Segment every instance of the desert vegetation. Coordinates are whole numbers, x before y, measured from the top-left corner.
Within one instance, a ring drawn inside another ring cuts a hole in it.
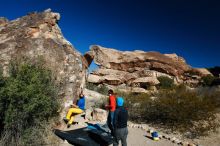
[[[168,77],[164,76],[161,76],[156,79],[158,79],[160,83],[157,88],[162,89],[169,89],[173,87],[174,87],[174,80]]]
[[[167,89],[159,90],[159,92],[153,95],[147,94],[117,93],[121,96],[124,96],[126,101],[125,106],[128,107],[129,111],[130,120],[141,123],[147,123],[161,128],[170,130],[170,132],[177,131],[183,133],[188,133],[186,136],[190,138],[193,138],[204,135],[211,131],[215,131],[219,124],[217,120],[216,115],[219,111],[220,103],[220,91],[213,89],[207,88],[203,89],[191,90],[187,89],[184,85],[180,85],[168,90]]]
[[[209,77],[208,75],[207,80],[203,77],[203,86],[193,89],[189,88],[183,84],[179,85],[174,85],[173,80],[167,77],[159,77],[160,84],[158,88],[158,92],[150,93],[132,93],[116,91],[117,96],[123,96],[125,99],[125,105],[128,109],[129,113],[129,120],[139,123],[147,123],[162,129],[172,132],[176,131],[186,135],[185,136],[189,138],[196,138],[196,137],[208,134],[208,132],[216,130],[219,125],[217,115],[220,109],[220,92],[218,88],[214,87],[210,87],[211,83]],[[100,88],[90,84],[90,89],[101,93],[105,93]],[[105,91],[107,90],[106,86],[101,88]]]
[[[51,129],[52,121],[57,118],[59,113],[57,112],[60,106],[60,105],[57,99],[57,91],[58,89],[54,83],[51,71],[44,67],[42,60],[36,61],[29,64],[30,60],[16,61],[11,62],[10,69],[10,73],[8,77],[3,77],[1,71],[0,76],[0,121],[1,129],[0,134],[1,138],[0,141],[0,145],[16,146],[25,145],[43,145],[51,141],[48,141],[51,137],[52,130]]]
[[[104,85],[95,85],[97,84],[87,82],[86,84],[86,88],[97,92],[103,94],[103,95],[107,95],[108,91],[108,88]]]

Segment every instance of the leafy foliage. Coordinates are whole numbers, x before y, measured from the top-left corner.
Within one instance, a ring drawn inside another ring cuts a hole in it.
[[[203,86],[211,86],[213,82],[213,81],[217,78],[211,75],[207,75],[207,76],[202,77],[202,82]]]
[[[104,95],[107,95],[108,94],[108,90],[110,90],[104,85],[98,85],[91,83],[87,82],[86,84],[86,88],[91,90],[95,91]]]
[[[174,82],[173,79],[168,78],[170,77],[163,76],[161,76],[157,78],[159,81],[160,82],[159,87],[161,89],[169,89],[173,87],[174,86]]]
[[[143,94],[123,93],[117,93],[125,98],[125,106],[128,108],[130,120],[138,122],[144,122],[158,126],[167,129],[174,131],[185,132],[191,132],[194,137],[202,135],[207,134],[207,132],[211,130],[215,130],[219,124],[215,121],[216,117],[215,115],[219,109],[220,103],[220,92],[215,90],[209,91],[210,89],[206,91],[203,90],[202,94],[199,90],[192,91],[188,90],[184,85],[181,85],[168,90],[161,90],[155,95]]]
[[[10,146],[10,141],[15,138],[16,142],[12,145],[26,145],[25,142],[29,142],[31,141],[26,140],[31,138],[32,127],[39,128],[42,122],[47,122],[51,117],[55,117],[59,114],[57,112],[59,105],[57,98],[57,89],[53,81],[51,71],[42,66],[42,62],[29,63],[25,62],[20,63],[15,62],[11,64],[9,77],[3,78],[1,74],[0,79],[0,115],[0,120],[2,127],[3,125],[4,132],[11,133],[6,141]],[[31,142],[32,145],[35,141],[39,141],[42,136],[41,134],[36,140]],[[22,141],[18,142],[21,137]]]
[[[220,73],[220,66],[214,66],[216,67],[208,68],[208,69],[215,77],[219,77]]]

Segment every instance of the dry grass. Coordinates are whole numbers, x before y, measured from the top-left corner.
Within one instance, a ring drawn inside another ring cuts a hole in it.
[[[211,88],[193,90],[189,90],[182,85],[168,90],[161,90],[155,95],[142,94],[122,93],[118,93],[119,96],[123,96],[125,99],[125,106],[128,107],[129,114],[130,120],[137,122],[143,122],[155,125],[173,131],[178,131],[182,133],[188,132],[192,133],[187,137],[194,138],[198,136],[205,135],[210,131],[214,131],[220,124],[216,121],[216,115],[219,111],[220,103],[220,93],[218,90]]]

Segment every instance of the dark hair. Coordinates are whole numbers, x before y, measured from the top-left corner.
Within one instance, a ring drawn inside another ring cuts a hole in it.
[[[114,93],[112,89],[110,89],[109,91],[108,89],[108,94],[113,94]]]

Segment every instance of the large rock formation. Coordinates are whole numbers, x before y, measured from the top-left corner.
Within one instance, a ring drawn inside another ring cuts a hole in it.
[[[83,58],[79,52],[64,38],[60,29],[57,24],[58,20],[60,19],[60,15],[57,13],[50,12],[50,10],[46,10],[46,11],[38,13],[31,13],[26,16],[10,21],[4,18],[0,18],[0,65],[3,69],[4,75],[6,76],[8,75],[9,65],[10,61],[17,58],[27,57],[34,61],[40,56],[43,57],[46,63],[45,65],[51,69],[56,77],[56,81],[60,84],[62,88],[59,94],[62,98],[63,97],[68,100],[73,100],[73,98],[78,96],[80,89],[84,86],[85,68],[83,62]]]
[[[83,56],[87,59],[88,66],[94,58],[94,62],[99,66],[98,70],[92,72],[88,77],[88,81],[93,83],[100,84],[114,85],[115,86],[124,85],[132,87],[132,86],[137,88],[139,87],[146,88],[160,84],[156,77],[162,76],[166,76],[170,78],[174,79],[175,83],[181,83],[190,80],[191,74],[190,73],[196,74],[200,77],[211,73],[205,69],[194,69],[187,64],[184,58],[180,57],[175,54],[162,54],[158,52],[146,52],[137,50],[132,52],[130,51],[120,51],[110,48],[106,48],[96,45],[90,47],[90,51]]]

